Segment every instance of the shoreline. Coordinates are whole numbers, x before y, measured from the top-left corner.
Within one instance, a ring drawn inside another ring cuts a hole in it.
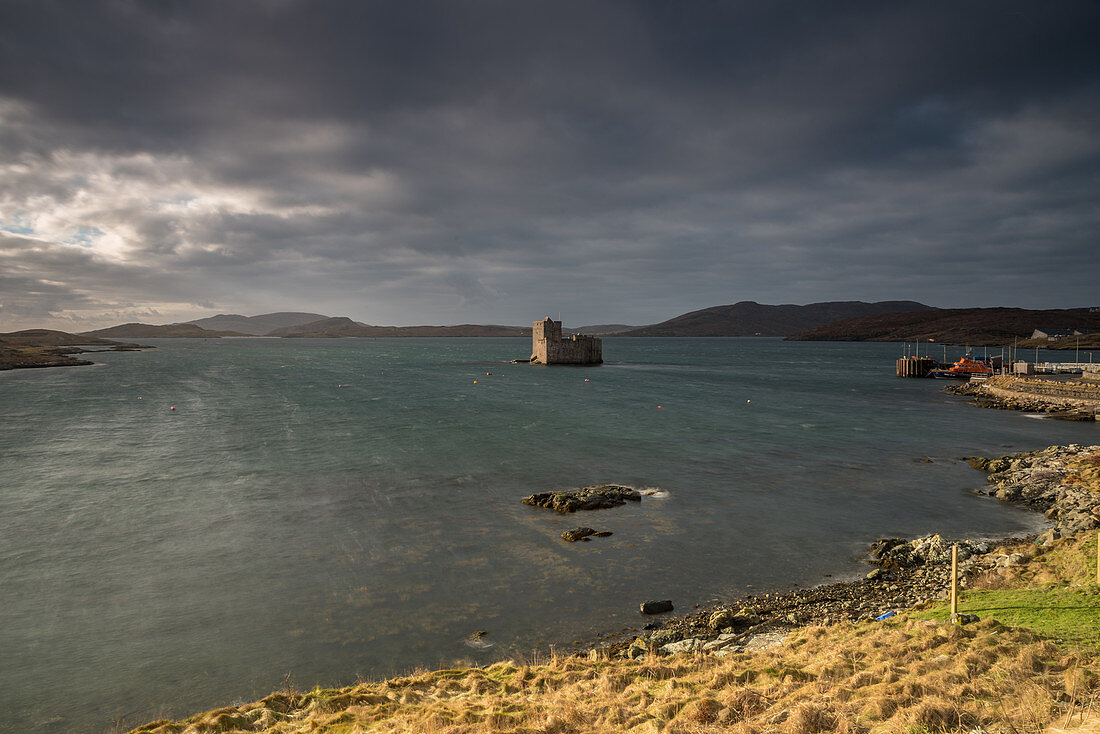
[[[914,539],[884,538],[872,543],[864,560],[873,567],[862,578],[761,595],[748,594],[728,602],[681,615],[651,617],[645,632],[623,630],[587,644],[573,654],[633,659],[651,653],[712,652],[720,657],[777,645],[789,633],[804,626],[875,620],[885,614],[922,609],[944,599],[949,592],[950,545],[938,533]],[[1072,444],[990,458],[961,456],[976,469],[986,472],[991,487],[976,492],[1042,513],[1051,524],[1044,532],[993,539],[959,538],[959,587],[964,590],[980,576],[1015,567],[1031,556],[1035,548],[1100,527],[1100,446]],[[1085,477],[1077,475],[1090,458],[1096,463],[1084,467]],[[1070,476],[1079,478],[1068,487],[1062,485]]]
[[[648,632],[626,639],[602,639],[573,652],[551,651],[549,665],[583,667],[582,678],[590,679],[592,667],[670,665],[685,671],[744,661],[746,653],[769,655],[782,667],[787,646],[767,653],[790,637],[797,647],[810,639],[830,640],[831,631],[845,638],[867,634],[878,637],[877,647],[892,644],[892,618],[906,611],[926,609],[943,598],[949,583],[950,544],[937,534],[911,540],[887,537],[870,545],[872,569],[863,578],[799,590],[744,597],[729,604],[658,620]],[[959,540],[959,589],[1010,583],[1047,545],[1100,528],[1100,445],[1070,444],[988,458],[968,457],[972,467],[986,473],[989,486],[980,493],[1043,513],[1052,523],[1045,533],[994,540]],[[508,676],[534,668],[538,659],[533,664],[509,659],[485,665],[407,675],[341,688],[275,692],[256,702],[223,707],[175,721],[159,720],[136,727],[131,734],[177,734],[188,731],[283,731],[307,720],[325,727],[330,723],[344,726],[363,716],[368,721],[388,716],[386,706],[416,706],[426,681],[438,679],[449,697],[468,685],[479,694],[486,692],[486,682],[498,674]],[[960,614],[961,626],[903,619],[901,625],[937,645],[969,635],[1001,634],[999,622]],[[882,626],[852,626],[874,620],[882,620]],[[405,686],[412,686],[416,696],[409,698]],[[1033,639],[1023,630],[1022,643]],[[608,637],[626,637],[622,631]]]
[[[1052,418],[1067,420],[1096,421],[1100,412],[1100,381],[1082,379],[1060,380],[1017,377],[1004,375],[977,382],[969,382],[945,387],[948,393],[970,398],[972,403],[980,407],[987,408],[1042,413]]]

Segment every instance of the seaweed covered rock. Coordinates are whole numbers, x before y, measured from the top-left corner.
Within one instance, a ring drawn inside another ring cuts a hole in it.
[[[588,527],[578,527],[562,532],[561,534],[561,538],[567,541],[574,542],[581,540],[587,539],[588,536],[595,535],[597,531]]]
[[[945,564],[950,562],[952,544],[936,533],[909,541],[897,538],[881,539],[871,545],[871,562],[884,568],[893,569],[902,569],[916,566]],[[988,543],[965,541],[957,542],[959,561],[964,560],[974,555],[988,552]]]
[[[628,501],[640,502],[641,494],[632,488],[616,485],[586,486],[576,490],[556,491],[536,493],[524,498],[522,503],[563,512],[574,512],[580,510],[591,510],[607,508],[623,505]]]

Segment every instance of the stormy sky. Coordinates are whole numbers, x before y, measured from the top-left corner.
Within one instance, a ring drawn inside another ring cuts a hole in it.
[[[220,313],[310,310],[376,324],[524,323],[559,312],[567,324],[650,323],[703,307],[751,299],[764,303],[911,299],[942,307],[1007,305],[1040,308],[1100,305],[1100,6],[1091,0],[1048,2],[823,2],[528,1],[124,0],[4,0],[0,5],[0,331],[41,326],[76,331],[130,321],[169,323]]]

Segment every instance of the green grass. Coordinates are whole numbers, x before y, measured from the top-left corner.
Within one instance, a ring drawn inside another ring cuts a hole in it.
[[[983,619],[992,618],[1006,625],[1027,628],[1042,636],[1072,646],[1100,652],[1100,588],[1094,587],[1069,588],[1054,585],[1033,588],[998,590],[976,590],[963,592],[960,596],[958,610],[960,614],[975,614]],[[949,617],[949,605],[941,604],[915,616],[943,621]]]

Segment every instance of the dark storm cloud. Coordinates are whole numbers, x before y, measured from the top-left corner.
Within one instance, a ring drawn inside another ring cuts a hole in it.
[[[1093,300],[1100,177],[1100,54],[1094,41],[1100,10],[1093,2],[1031,3],[315,2],[35,2],[0,7],[0,227],[25,245],[2,250],[0,302],[88,319],[148,308],[182,317],[207,302],[220,310],[319,309],[377,323],[518,322],[568,303],[570,321],[653,321],[704,306],[749,298],[772,303],[908,297],[940,305],[1078,306]]]

